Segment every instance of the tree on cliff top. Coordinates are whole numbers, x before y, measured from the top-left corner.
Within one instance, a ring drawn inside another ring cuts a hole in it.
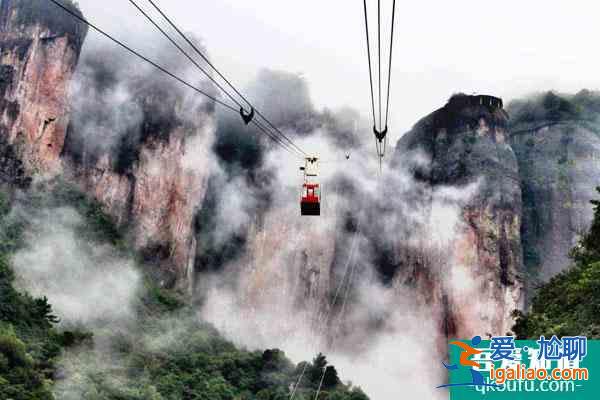
[[[600,338],[600,201],[593,199],[594,211],[594,218],[590,229],[571,253],[574,263],[573,267],[556,276],[539,290],[533,299],[530,311],[526,314],[516,311],[517,320],[513,329],[518,338],[532,338],[541,335],[586,335],[591,338]],[[596,189],[600,195],[600,186]]]
[[[581,263],[590,263],[600,261],[600,200],[592,200],[591,202],[594,207],[594,218],[589,231],[580,244],[572,253],[574,259]],[[600,186],[596,188],[596,189],[600,195]]]
[[[514,100],[508,105],[507,110],[511,117],[510,122],[511,127],[515,127],[521,124],[550,122],[571,121],[583,121],[592,122],[597,121],[597,117],[600,110],[600,93],[584,89],[574,95],[562,94],[550,91],[536,95],[524,100]]]

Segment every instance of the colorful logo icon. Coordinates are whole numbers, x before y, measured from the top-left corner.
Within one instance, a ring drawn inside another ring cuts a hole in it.
[[[468,367],[471,374],[472,382],[445,384],[436,387],[439,388],[461,386],[487,386],[498,387],[501,385],[487,383],[485,382],[482,374],[472,367],[481,368],[479,363],[469,359],[470,357],[481,353],[483,351],[475,349],[473,346],[478,346],[481,342],[481,336],[476,336],[471,339],[471,345],[457,341],[455,341],[449,343],[462,349],[460,355],[459,364],[447,365],[443,362],[442,363],[448,371],[458,370],[459,366]]]

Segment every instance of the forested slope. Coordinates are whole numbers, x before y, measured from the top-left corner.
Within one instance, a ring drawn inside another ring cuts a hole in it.
[[[192,307],[168,290],[158,288],[146,275],[136,294],[134,319],[127,322],[127,329],[111,326],[89,330],[85,325],[64,327],[46,298],[35,298],[15,288],[17,280],[10,262],[15,252],[27,246],[31,238],[23,233],[31,225],[28,215],[35,215],[35,210],[58,210],[65,207],[71,208],[84,218],[75,228],[82,244],[89,246],[110,246],[114,252],[133,257],[141,270],[142,260],[128,250],[119,231],[96,203],[88,201],[84,195],[63,181],[54,181],[15,199],[11,208],[7,193],[0,194],[0,398],[17,400],[46,399],[145,399],[211,399],[287,399],[290,395],[290,389],[304,371],[296,396],[297,399],[312,399],[323,378],[320,399],[343,399],[362,400],[368,398],[361,390],[342,383],[334,367],[328,365],[324,355],[318,355],[311,363],[294,365],[281,350],[251,351],[238,348],[224,338],[211,326],[198,318]]]
[[[537,291],[528,314],[517,313],[518,317],[514,330],[522,338],[544,335],[586,335],[590,338],[600,338],[600,200],[593,200],[594,210],[594,220],[588,232],[571,252],[573,263],[571,267],[553,278],[545,285]],[[597,190],[600,196],[600,186]]]

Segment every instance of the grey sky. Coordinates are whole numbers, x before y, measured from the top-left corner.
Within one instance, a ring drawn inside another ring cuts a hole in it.
[[[597,19],[600,14],[600,2],[583,0],[507,0],[500,2],[465,0],[442,1],[426,0],[413,1],[397,0],[397,43],[394,56],[390,133],[394,141],[421,117],[442,105],[452,93],[460,91],[496,94],[507,100],[537,90],[577,91],[582,88],[600,88],[600,56],[594,42],[600,35]],[[302,73],[310,84],[312,97],[317,106],[335,107],[349,105],[370,116],[370,101],[361,0],[236,0],[156,0],[184,29],[203,38],[213,60],[239,86],[248,83],[263,67]],[[79,0],[87,17],[110,30],[142,50],[161,39],[126,0]],[[383,18],[389,19],[391,0],[382,0],[385,6]],[[150,40],[143,32],[151,33]]]

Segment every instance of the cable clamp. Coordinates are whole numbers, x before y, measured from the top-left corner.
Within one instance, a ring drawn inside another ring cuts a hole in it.
[[[253,107],[251,107],[251,109],[250,113],[247,114],[243,108],[240,108],[240,114],[245,124],[247,125],[253,120],[255,113],[255,111]]]

